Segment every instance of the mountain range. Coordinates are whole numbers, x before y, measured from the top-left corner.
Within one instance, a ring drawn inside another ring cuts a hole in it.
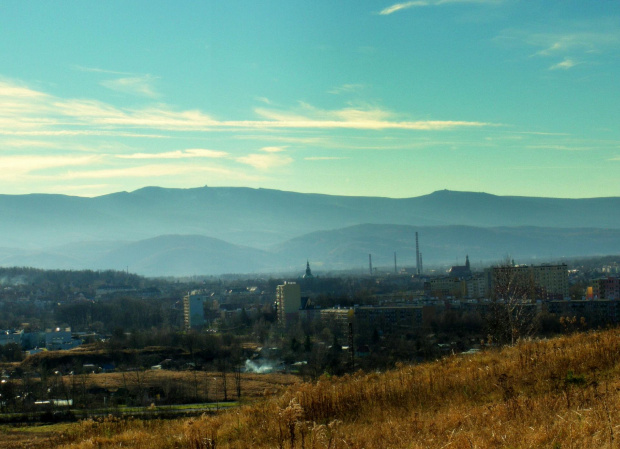
[[[372,254],[375,266],[393,266],[395,251],[400,266],[415,264],[415,232],[419,233],[425,265],[463,261],[466,253],[474,261],[498,261],[508,255],[522,259],[556,260],[564,256],[576,257],[620,253],[620,198],[569,199],[497,196],[484,193],[441,191],[418,197],[398,199],[374,197],[353,197],[298,193],[264,189],[209,187],[182,189],[148,187],[132,192],[122,192],[91,198],[42,194],[20,195],[0,195],[0,265],[74,269],[126,269],[143,275],[205,275],[209,274],[290,271],[302,271],[307,259],[318,269],[343,269],[368,267],[368,254]]]

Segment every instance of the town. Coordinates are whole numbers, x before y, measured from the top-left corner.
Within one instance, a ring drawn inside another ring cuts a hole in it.
[[[2,413],[37,410],[36,404],[70,404],[91,409],[94,403],[103,406],[165,404],[226,400],[243,395],[241,373],[287,373],[313,380],[324,374],[342,375],[347,372],[391,368],[398,362],[419,363],[451,354],[468,353],[530,337],[547,337],[579,330],[596,329],[618,324],[620,317],[620,257],[586,259],[564,263],[518,264],[509,259],[487,267],[472,267],[466,255],[465,264],[422,272],[422,267],[383,269],[370,266],[367,274],[314,275],[309,260],[297,276],[261,278],[246,276],[175,279],[145,278],[125,272],[52,271],[18,268],[0,268],[1,292],[0,338]],[[97,375],[113,373],[123,378],[156,371],[175,371],[187,373],[218,373],[211,386],[170,389],[157,384],[107,387],[97,382]],[[49,387],[51,379],[65,376],[80,377],[83,386],[61,391]]]

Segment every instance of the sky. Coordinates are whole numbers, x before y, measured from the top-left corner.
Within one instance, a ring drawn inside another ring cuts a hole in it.
[[[81,196],[94,196],[152,186],[178,188],[234,186],[356,196],[413,197],[444,189],[508,195],[574,198],[620,196],[620,2],[613,0],[418,0],[399,3],[375,0],[249,1],[85,1],[9,0],[0,2],[0,194],[54,193]]]

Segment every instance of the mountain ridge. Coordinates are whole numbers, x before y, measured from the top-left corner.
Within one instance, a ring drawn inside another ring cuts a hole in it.
[[[519,253],[515,235],[519,234],[522,242],[531,242],[548,249],[547,254],[574,256],[600,254],[603,240],[609,237],[608,251],[619,251],[615,238],[616,231],[620,231],[620,198],[562,199],[531,197],[506,197],[480,192],[437,191],[427,195],[408,198],[354,197],[290,192],[279,190],[230,187],[199,187],[187,189],[171,189],[160,187],[147,187],[131,192],[120,192],[89,198],[52,194],[0,195],[0,264],[34,263],[39,259],[52,263],[56,254],[59,263],[70,265],[83,260],[93,264],[97,253],[103,258],[115,249],[162,236],[199,236],[226,242],[227,251],[201,240],[206,257],[221,258],[228,251],[237,258],[239,264],[226,267],[238,272],[263,268],[263,264],[245,263],[244,259],[264,258],[268,267],[295,266],[299,257],[303,259],[321,247],[308,236],[360,233],[354,226],[383,226],[381,233],[394,233],[388,226],[408,226],[414,228],[435,228],[427,242],[436,241],[435,249],[423,250],[426,262],[452,260],[467,248],[466,241],[485,235],[486,243],[479,243],[480,253],[488,246],[487,257],[493,257],[502,244],[505,252]],[[355,241],[348,237],[341,242],[330,237],[321,250],[335,258],[338,251],[342,254],[339,262],[325,258],[325,265],[341,266],[350,263],[358,264],[359,251],[376,251],[377,237],[369,235],[355,248]],[[155,272],[155,260],[173,269],[165,258],[154,256],[149,272]],[[390,254],[399,249],[394,241],[379,247]],[[129,258],[132,263],[119,263],[119,266],[148,264],[144,258]],[[132,251],[149,253],[153,250],[139,245]],[[525,254],[541,256],[530,246]],[[110,242],[107,248],[101,243],[96,247],[87,242]],[[81,245],[83,253],[66,245]],[[498,229],[503,227],[512,229],[503,234]],[[169,254],[179,254],[172,247]],[[279,256],[274,262],[272,252]],[[350,248],[341,246],[346,241]]]
[[[52,269],[124,269],[128,267],[135,273],[150,276],[214,275],[236,273],[269,273],[302,271],[305,260],[309,260],[314,268],[322,271],[343,270],[362,267],[362,273],[367,271],[368,254],[372,254],[374,266],[392,270],[394,252],[398,254],[398,267],[415,267],[415,232],[419,232],[421,248],[424,254],[425,266],[450,264],[468,254],[475,263],[484,262],[488,264],[500,261],[508,254],[517,260],[553,262],[564,257],[590,256],[620,253],[620,230],[591,228],[565,229],[526,227],[479,228],[468,226],[417,227],[402,225],[364,224],[328,231],[318,231],[291,239],[264,250],[234,244],[202,235],[165,235],[133,242],[88,242],[70,244],[35,252],[0,247],[0,266],[29,266]]]

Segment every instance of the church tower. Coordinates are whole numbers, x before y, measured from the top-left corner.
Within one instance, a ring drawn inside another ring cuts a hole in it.
[[[305,273],[306,274],[302,277],[305,279],[309,279],[313,278],[313,276],[309,265],[309,261],[307,261],[307,265]]]

